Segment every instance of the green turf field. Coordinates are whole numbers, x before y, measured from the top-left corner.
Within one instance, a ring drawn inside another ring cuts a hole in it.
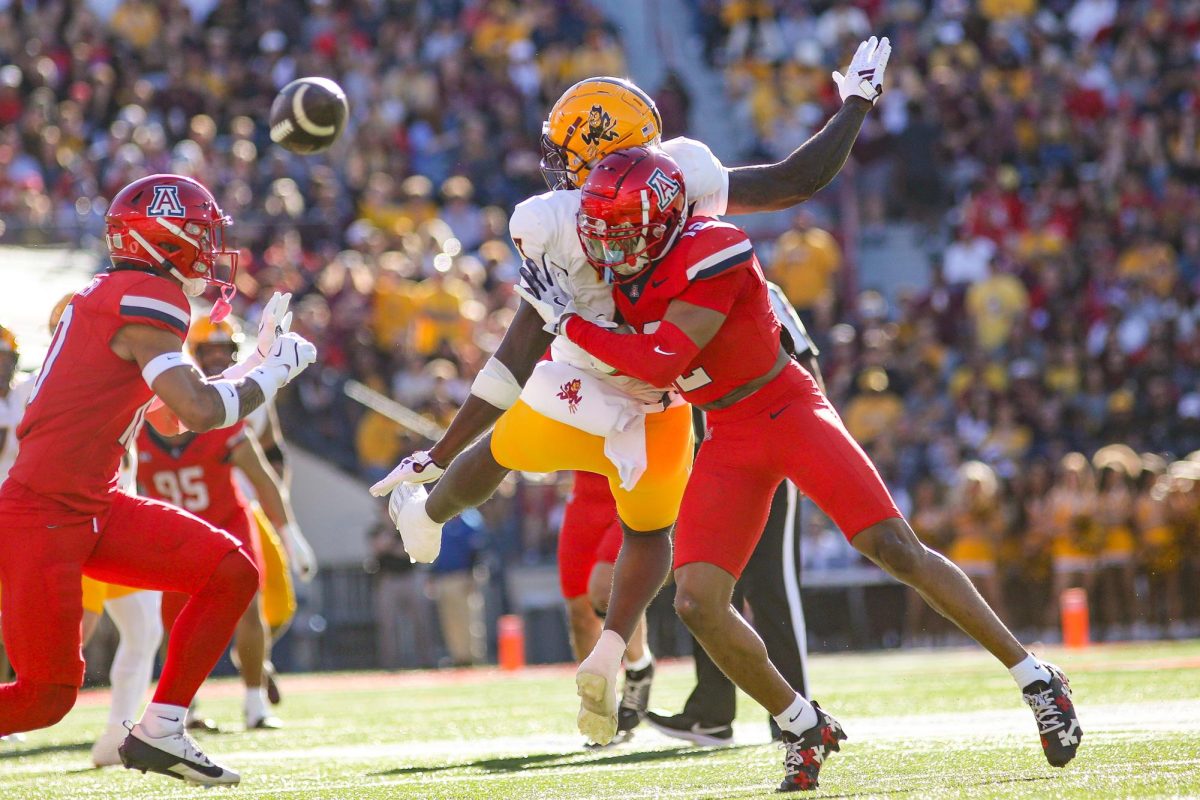
[[[735,747],[695,749],[643,730],[630,744],[586,753],[574,731],[575,702],[569,669],[534,669],[514,677],[491,671],[388,675],[293,676],[284,683],[286,731],[206,735],[200,742],[213,756],[243,773],[239,789],[199,791],[162,777],[90,768],[87,748],[104,721],[103,696],[86,693],[79,707],[56,728],[32,734],[20,745],[0,743],[0,798],[143,798],[244,796],[290,798],[565,798],[712,798],[769,796],[781,776],[781,751],[767,743],[766,715],[742,697]],[[974,650],[813,657],[815,697],[841,720],[851,738],[823,769],[818,797],[1021,798],[1200,797],[1200,642],[1048,652],[1070,675],[1086,735],[1078,757],[1065,771],[1046,766],[1037,743],[1033,718],[1006,673]],[[690,686],[690,662],[666,665],[654,690],[652,706],[677,709]],[[205,712],[232,727],[240,718],[238,688],[224,681],[207,685],[201,696]]]

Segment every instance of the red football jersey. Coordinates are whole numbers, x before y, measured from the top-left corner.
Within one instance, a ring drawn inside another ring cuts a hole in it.
[[[244,423],[240,422],[234,426],[167,440],[148,426],[143,429],[137,440],[138,461],[137,478],[139,494],[166,502],[191,512],[217,527],[223,527],[237,515],[245,515],[248,503],[233,477],[229,456],[231,452],[245,437]]]
[[[153,395],[135,362],[120,359],[109,346],[118,329],[130,324],[149,325],[175,333],[183,344],[190,324],[190,306],[180,286],[173,281],[143,271],[123,270],[98,275],[90,285],[75,295],[61,317],[17,433],[21,445],[9,477],[35,492],[54,500],[85,517],[97,517],[105,511],[118,488],[117,475],[121,457],[137,433]]]
[[[746,233],[736,226],[713,218],[693,217],[686,223],[678,241],[663,259],[643,272],[633,281],[613,285],[616,304],[622,319],[640,333],[654,333],[674,299],[722,312],[727,317],[716,336],[699,352],[674,384],[690,403],[706,404],[769,372],[776,363],[780,347],[780,323],[773,310],[762,271]]]

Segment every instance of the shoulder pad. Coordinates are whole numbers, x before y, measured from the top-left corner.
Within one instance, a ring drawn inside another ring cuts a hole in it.
[[[684,137],[678,137],[662,143],[661,148],[676,161],[683,173],[687,194],[688,206],[696,205],[696,213],[708,216],[719,216],[725,212],[728,198],[728,171],[721,162],[703,142]]]
[[[509,227],[510,236],[523,257],[535,259],[561,245],[564,236],[575,237],[575,220],[579,207],[579,192],[575,190],[557,190],[544,193],[527,199],[516,206],[510,218]]]
[[[754,255],[753,245],[746,233],[737,226],[717,219],[702,217],[694,217],[687,222],[677,245],[685,272],[688,281],[702,280],[714,277],[734,268],[753,263]]]

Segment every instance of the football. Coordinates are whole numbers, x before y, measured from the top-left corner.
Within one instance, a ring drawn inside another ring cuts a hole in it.
[[[327,150],[336,140],[344,128],[348,114],[348,105],[345,93],[337,83],[327,78],[317,77],[306,77],[289,82],[278,94],[272,104],[269,119],[271,140],[289,151],[300,154],[314,154]]]

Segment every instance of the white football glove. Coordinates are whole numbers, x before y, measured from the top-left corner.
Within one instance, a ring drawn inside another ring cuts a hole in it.
[[[276,292],[264,307],[260,319],[257,336],[256,353],[260,360],[265,359],[276,339],[281,335],[290,331],[290,327],[292,320],[292,314],[288,309],[292,295],[288,293],[283,294]]]
[[[860,44],[850,63],[845,75],[836,71],[831,74],[843,102],[854,96],[860,97],[874,104],[881,94],[887,64],[890,57],[891,47],[889,39],[885,37],[880,40],[873,36]]]
[[[310,583],[318,572],[318,567],[315,554],[307,540],[295,525],[285,525],[279,532],[286,548],[290,564],[295,567],[298,576],[303,583]]]
[[[315,346],[297,333],[287,332],[280,335],[275,340],[270,350],[263,360],[261,369],[270,370],[276,367],[282,367],[284,371],[280,386],[286,385],[308,366],[315,362],[317,351]]]
[[[557,336],[560,332],[560,322],[564,317],[577,312],[572,298],[562,286],[558,274],[563,271],[559,268],[550,266],[543,257],[540,265],[530,259],[519,269],[522,279],[514,290],[534,308],[545,322],[545,330]]]
[[[402,483],[419,484],[430,482],[439,479],[444,473],[444,468],[439,466],[435,463],[427,450],[416,452],[402,460],[387,476],[370,487],[369,492],[376,497],[381,497],[392,491]]]

